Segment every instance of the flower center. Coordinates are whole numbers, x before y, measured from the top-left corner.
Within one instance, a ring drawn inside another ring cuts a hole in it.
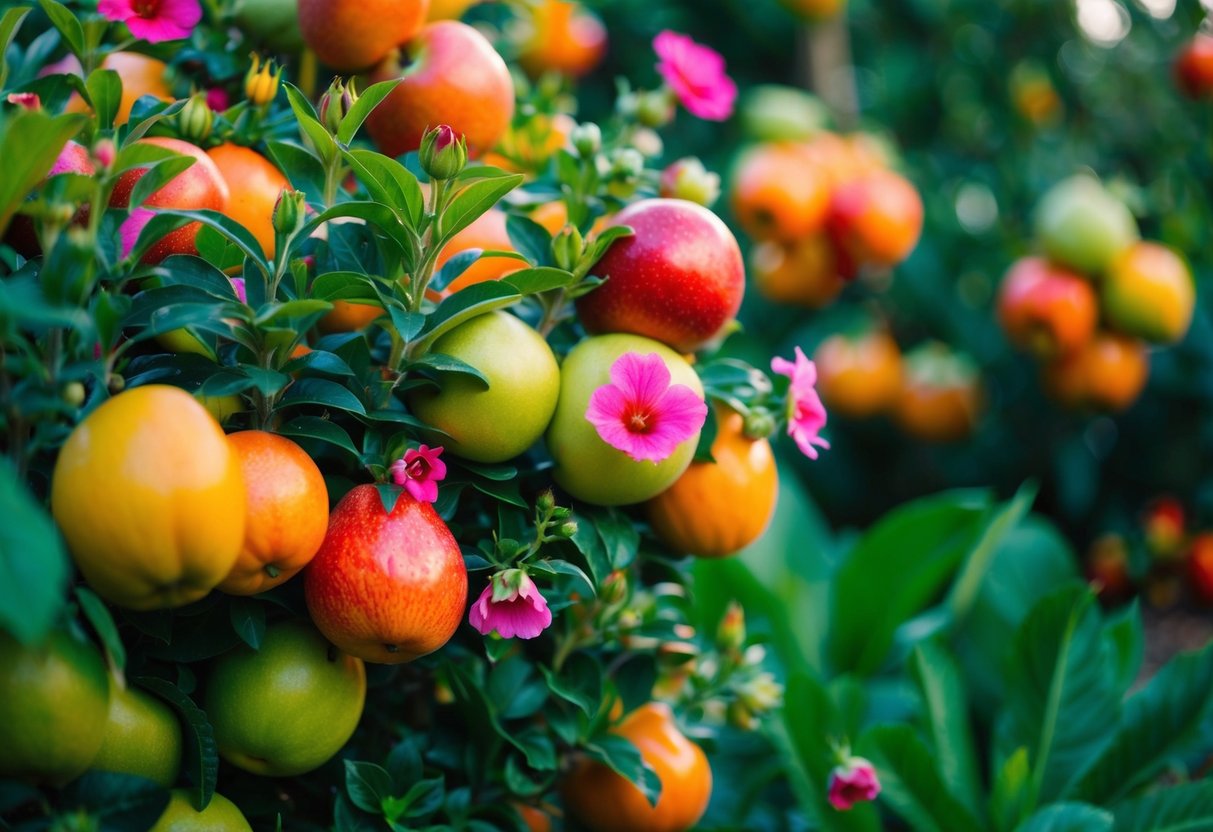
[[[133,0],[132,7],[138,16],[144,18],[148,18],[155,17],[163,0]]]
[[[651,430],[655,421],[653,414],[643,410],[633,410],[627,416],[626,423],[629,431],[633,433],[646,433]]]
[[[406,466],[406,473],[409,479],[416,480],[424,479],[429,474],[430,468],[426,460],[422,457],[418,457]]]

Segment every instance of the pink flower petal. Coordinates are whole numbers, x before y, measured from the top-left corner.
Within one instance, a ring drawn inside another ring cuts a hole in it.
[[[141,232],[155,214],[150,210],[143,208],[135,208],[121,224],[119,228],[119,235],[121,246],[122,257],[125,258],[129,256],[135,245]]]
[[[486,587],[469,611],[469,623],[483,635],[496,631],[503,638],[516,638],[528,639],[536,637],[551,624],[552,615],[546,601],[529,576],[524,573],[519,576],[519,588],[501,601],[493,602],[493,581]]]
[[[111,21],[120,22],[126,21],[137,14],[133,7],[131,0],[99,0],[98,5],[98,11],[102,16]]]
[[[656,404],[670,385],[671,377],[669,370],[664,361],[655,353],[642,356],[634,353],[625,353],[614,362],[610,369],[610,376],[614,385],[619,388],[632,403],[642,406]]]
[[[652,43],[659,60],[657,69],[670,88],[689,112],[706,120],[723,121],[731,116],[737,95],[737,86],[727,74],[724,59],[718,52],[696,42],[690,37],[667,30],[659,33]]]
[[[815,364],[806,357],[800,347],[795,347],[794,362],[778,357],[772,358],[771,367],[774,372],[789,377],[790,381],[787,397],[787,432],[802,453],[811,459],[818,459],[817,447],[828,449],[830,444],[818,435],[827,423],[827,412],[815,388],[817,375]]]
[[[471,607],[469,614],[469,622],[475,629],[483,635],[487,635],[493,631],[493,626],[486,626],[489,615],[489,605],[492,594],[492,587],[490,583],[484,590]]]
[[[588,421],[601,431],[616,426],[621,426],[629,403],[629,398],[621,388],[613,384],[608,384],[598,388],[591,394],[586,415]]]

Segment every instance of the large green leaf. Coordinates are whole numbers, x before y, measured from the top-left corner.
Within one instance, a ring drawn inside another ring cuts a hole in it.
[[[7,52],[10,45],[25,18],[32,9],[28,6],[17,6],[8,9],[0,19],[0,89],[4,88],[7,79],[8,71]]]
[[[869,730],[861,739],[858,746],[859,753],[872,761],[877,770],[882,788],[880,799],[918,832],[980,832],[982,826],[973,815],[950,791],[951,783],[936,765],[937,758],[911,727],[906,725],[882,725]]]
[[[1213,752],[1213,725],[1209,725],[1210,693],[1213,689],[1213,644],[1199,651],[1178,656],[1170,662],[1141,690],[1128,700],[1123,709],[1119,728],[1111,742],[1089,768],[1085,770],[1068,791],[1074,798],[1099,803],[1111,803],[1123,798],[1158,774],[1170,760],[1182,753],[1198,752],[1203,756]]]
[[[910,659],[910,670],[922,698],[933,751],[941,775],[959,801],[975,816],[981,816],[979,772],[973,735],[970,723],[968,697],[963,678],[954,658],[937,642],[923,642],[916,647]]]
[[[1069,585],[1046,597],[1033,608],[1016,633],[1005,672],[1006,690],[1004,702],[1007,733],[1002,739],[1012,747],[1025,746],[1030,749],[1033,791],[1039,800],[1048,801],[1060,794],[1075,772],[1083,767],[1110,739],[1110,727],[1118,722],[1120,703],[1110,648],[1103,638],[1101,621],[1093,594],[1084,586]]]
[[[437,231],[438,245],[444,245],[455,234],[469,225],[496,205],[504,196],[523,182],[524,178],[521,174],[502,174],[480,179],[462,187],[450,201],[441,216]]]
[[[6,457],[0,457],[0,517],[20,518],[20,522],[0,523],[0,626],[23,644],[32,644],[46,636],[62,611],[69,574],[68,558],[58,531],[47,512],[29,492]]]
[[[4,132],[0,139],[0,236],[5,232],[14,213],[31,190],[46,177],[65,144],[83,128],[89,117],[82,114],[70,114],[51,116],[41,111],[21,110],[3,123]]]
[[[861,537],[838,570],[833,584],[828,645],[829,664],[838,672],[851,671],[865,675],[879,669],[892,645],[897,627],[935,599],[985,529],[988,521],[989,497],[982,491],[953,491],[918,500],[891,512]]]
[[[956,579],[949,596],[949,609],[954,620],[959,623],[967,617],[977,600],[982,583],[996,557],[999,546],[1028,513],[1035,498],[1036,490],[1035,484],[1029,483],[1022,486],[1013,498],[998,509],[990,519],[980,537],[970,551]]]
[[[1213,832],[1213,780],[1204,780],[1161,790],[1139,798],[1118,804],[1113,809],[1115,821],[1114,832]]]
[[[426,321],[412,350],[422,355],[437,338],[464,322],[485,313],[511,305],[521,299],[521,295],[510,285],[499,281],[490,281],[469,286],[444,299]]]
[[[1019,827],[1015,832],[1111,832],[1113,825],[1113,817],[1110,812],[1088,804],[1067,802],[1054,804],[1040,810]]]
[[[373,84],[360,93],[357,100],[342,119],[336,138],[341,145],[349,145],[353,140],[358,130],[374,108],[400,83],[400,79],[393,79]]]

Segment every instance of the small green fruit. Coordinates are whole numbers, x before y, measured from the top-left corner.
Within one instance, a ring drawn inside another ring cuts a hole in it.
[[[87,770],[102,747],[109,704],[109,685],[105,665],[97,650],[64,632],[55,632],[41,647],[24,647],[6,634],[0,633],[0,776],[57,784],[68,782]]]
[[[505,312],[495,312],[473,318],[435,340],[430,353],[450,355],[479,370],[489,382],[488,390],[478,379],[467,375],[445,374],[440,391],[431,387],[419,388],[408,401],[415,416],[452,437],[434,436],[433,441],[452,453],[476,461],[490,463],[506,461],[529,449],[542,435],[554,413],[562,377],[553,353],[543,337],[517,317]]]
[[[189,791],[182,789],[174,789],[167,808],[150,832],[251,832],[251,827],[239,808],[228,799],[218,794],[213,794],[210,802],[202,812],[196,811],[191,802]]]
[[[167,787],[176,782],[180,769],[182,742],[180,725],[173,711],[158,699],[138,689],[122,685],[111,676],[109,712],[103,744],[91,767],[96,770],[143,776]]]
[[[315,769],[333,757],[352,735],[362,714],[366,689],[364,662],[343,653],[324,639],[309,622],[298,620],[275,625],[266,631],[259,651],[242,645],[219,658],[208,681],[205,708],[213,726],[220,755],[235,766],[256,774],[271,776],[292,776]]]
[[[1045,252],[1051,260],[1089,275],[1101,275],[1110,263],[1120,252],[1139,239],[1139,231],[1134,217],[1125,204],[1113,196],[1092,176],[1078,175],[1058,183],[1045,196],[1038,207],[1035,220],[1036,234]]]
[[[695,371],[677,352],[654,340],[631,334],[609,334],[585,339],[569,353],[561,369],[561,388],[559,402],[547,434],[547,444],[555,462],[554,477],[557,483],[577,499],[600,505],[622,505],[643,502],[666,490],[690,466],[699,438],[699,433],[680,444],[671,456],[661,462],[637,461],[603,441],[586,417],[590,397],[597,388],[610,382],[610,369],[615,360],[627,352],[659,355],[670,371],[672,384],[686,385],[703,398],[703,387]]]

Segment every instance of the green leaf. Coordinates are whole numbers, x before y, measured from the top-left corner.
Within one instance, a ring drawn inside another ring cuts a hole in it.
[[[332,160],[337,153],[338,148],[332,136],[318,120],[314,109],[303,93],[290,83],[283,83],[289,102],[297,120],[301,136],[308,142],[323,161]]]
[[[266,630],[266,618],[265,605],[253,599],[242,597],[233,597],[229,603],[229,614],[233,629],[244,643],[254,650],[259,650]]]
[[[322,199],[324,184],[324,170],[321,162],[310,150],[298,144],[288,141],[274,141],[267,141],[267,149],[271,158],[287,179],[294,189],[304,192],[312,204],[316,204]]]
[[[299,299],[283,302],[269,302],[259,310],[254,321],[255,325],[262,327],[287,319],[303,317],[332,309],[332,304],[327,301],[318,299]]]
[[[399,78],[373,84],[360,93],[358,99],[342,119],[337,135],[337,141],[348,146],[353,140],[357,132],[371,111],[401,82]]]
[[[533,266],[552,266],[552,234],[544,227],[530,218],[514,214],[508,214],[506,222],[507,233],[514,249],[526,258]]]
[[[973,816],[980,817],[980,779],[972,728],[969,721],[969,704],[963,676],[951,655],[938,642],[922,642],[915,648],[909,663],[909,669],[922,698],[934,756],[938,762],[940,775],[956,797]]]
[[[94,771],[89,771],[68,785],[61,794],[59,808],[65,810],[84,809],[98,821],[100,829],[150,829],[167,808],[170,798],[168,790],[150,779],[128,774]]]
[[[1007,664],[1004,707],[1008,720],[1008,741],[1012,747],[1029,747],[1034,791],[1042,802],[1054,799],[1074,775],[1110,738],[1109,727],[1118,723],[1119,695],[1114,682],[1112,660],[1103,638],[1100,617],[1092,593],[1084,586],[1068,586],[1050,594],[1032,609],[1015,635]]]
[[[1027,747],[1020,747],[1009,755],[995,776],[990,797],[990,813],[995,829],[1011,829],[1017,827],[1031,809],[1035,802],[1028,751]]]
[[[646,764],[636,746],[622,736],[605,733],[583,747],[589,757],[602,763],[637,786],[651,805],[655,805],[661,793],[662,787],[660,779],[652,768]]]
[[[417,178],[396,160],[370,150],[357,149],[343,152],[358,180],[366,187],[372,198],[389,206],[405,219],[410,227],[415,229],[420,227],[425,213],[425,199]]]
[[[346,792],[354,806],[372,814],[381,815],[383,800],[392,796],[393,787],[391,775],[383,768],[373,763],[349,760],[344,760]]]
[[[598,661],[588,654],[579,652],[572,654],[558,672],[544,665],[539,666],[552,692],[557,696],[573,704],[591,718],[597,713],[603,700],[603,680],[602,669]]]
[[[414,783],[400,800],[404,808],[404,815],[411,818],[422,817],[433,813],[442,807],[445,796],[445,785],[444,778],[439,777],[422,780]],[[392,798],[388,798],[384,803],[385,814],[388,805]]]
[[[1017,828],[1016,832],[1110,832],[1113,828],[1113,816],[1110,812],[1088,804],[1067,802],[1051,805],[1037,812],[1027,821]]]
[[[428,353],[409,364],[410,369],[416,369],[429,370],[436,373],[453,374],[472,377],[480,382],[484,390],[488,390],[490,386],[487,377],[478,369],[456,357],[440,353]]]
[[[65,6],[55,0],[39,0],[41,6],[53,25],[62,35],[73,54],[83,62],[85,58],[85,40],[83,28],[74,14]]]
[[[91,73],[86,82],[86,90],[101,129],[108,129],[112,127],[120,106],[122,94],[122,82],[116,70],[98,69]]]
[[[20,642],[27,645],[41,641],[51,630],[63,609],[69,574],[68,558],[57,528],[44,508],[28,491],[7,457],[0,457],[0,516],[22,520],[0,524],[0,626]]]
[[[84,114],[68,114],[52,117],[41,111],[22,110],[6,120],[0,142],[0,237],[5,232],[13,215],[31,190],[44,180],[67,141],[77,134],[90,119]]]
[[[1138,601],[1134,599],[1132,603],[1107,615],[1104,627],[1104,637],[1114,657],[1118,690],[1127,692],[1136,680],[1143,660],[1145,635],[1141,619]]]
[[[219,212],[208,210],[187,211],[183,210],[164,210],[159,212],[157,216],[176,216],[195,220],[219,232],[263,270],[268,272],[269,266],[260,244],[250,232],[236,221]]]
[[[1012,499],[997,510],[986,526],[980,538],[970,551],[962,568],[953,585],[948,601],[954,621],[960,622],[969,614],[977,598],[981,585],[1000,546],[1006,537],[1028,513],[1036,496],[1036,486],[1032,483],[1023,484]]]
[[[0,89],[5,88],[8,74],[7,54],[9,47],[13,41],[22,23],[31,10],[29,6],[17,6],[7,10],[0,19]]]
[[[475,181],[462,188],[449,202],[438,223],[438,246],[445,245],[453,235],[466,227],[497,204],[504,196],[523,182],[525,178],[520,174],[509,174]]]
[[[444,299],[428,318],[418,337],[416,351],[421,354],[439,337],[464,322],[478,316],[516,303],[522,297],[512,287],[500,281],[490,281],[469,286]]]
[[[479,248],[472,248],[460,252],[450,258],[432,278],[427,286],[427,290],[441,291],[452,283],[483,255],[483,250]]]
[[[1148,684],[1129,699],[1122,709],[1120,723],[1110,743],[1067,791],[1068,796],[1093,803],[1108,804],[1124,798],[1136,788],[1149,782],[1175,757],[1192,753],[1205,756],[1213,752],[1213,726],[1207,725],[1210,712],[1209,693],[1213,688],[1213,644],[1199,651],[1183,654],[1171,660]],[[1103,729],[1110,733],[1115,725],[1109,722]]]
[[[365,408],[360,400],[344,386],[328,380],[313,378],[305,378],[296,382],[289,387],[279,401],[276,411],[298,404],[314,404],[346,411],[362,415],[366,414]]]
[[[347,452],[356,460],[360,458],[360,454],[345,429],[331,421],[323,418],[309,415],[303,415],[295,418],[280,428],[278,432],[284,436],[317,440],[337,447]]]
[[[126,665],[126,652],[113,618],[108,608],[94,592],[83,586],[77,586],[74,590],[75,597],[88,621],[101,640],[110,661],[115,669],[123,671]]]
[[[1213,779],[1200,781],[1163,789],[1133,800],[1123,802],[1115,806],[1113,811],[1115,820],[1114,832],[1213,832]]]
[[[328,301],[339,299],[352,300],[373,300],[379,305],[372,278],[367,275],[348,271],[335,271],[318,275],[312,283],[311,292],[312,297]]]
[[[191,790],[191,802],[197,811],[202,811],[208,806],[215,790],[219,763],[218,753],[213,729],[206,715],[191,698],[170,682],[156,677],[140,677],[134,680],[138,685],[155,694],[169,703],[184,720],[185,727],[183,765],[194,784]]]
[[[160,189],[177,176],[194,165],[196,160],[190,156],[180,155],[176,157],[161,161],[144,168],[145,172],[138,180],[130,192],[128,207],[133,209],[141,206]]]
[[[949,783],[937,768],[931,751],[908,725],[881,725],[866,732],[859,742],[859,753],[871,760],[876,767],[881,785],[880,800],[887,804],[912,828],[920,832],[981,832],[981,825],[973,816],[949,791]]]
[[[515,288],[518,293],[524,295],[538,293],[566,287],[572,284],[576,280],[572,273],[553,267],[543,267],[524,269],[505,276],[502,280]]]
[[[889,513],[860,538],[837,572],[833,584],[830,625],[827,649],[832,666],[838,671],[852,671],[866,676],[880,667],[891,647],[897,627],[936,598],[986,529],[989,513],[988,497],[984,492],[958,491],[916,500]]]

